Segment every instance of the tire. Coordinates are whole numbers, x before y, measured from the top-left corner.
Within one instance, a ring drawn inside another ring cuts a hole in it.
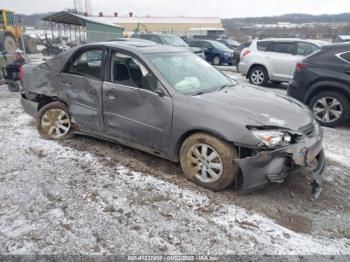
[[[219,56],[215,56],[213,59],[213,64],[217,66],[221,65],[222,61],[221,63],[221,58]]]
[[[239,172],[239,167],[235,164],[234,159],[238,159],[238,155],[233,146],[226,142],[211,135],[203,133],[196,133],[185,140],[180,151],[180,161],[182,169],[186,178],[198,185],[213,191],[221,191],[231,185]],[[207,150],[205,155],[205,146]],[[217,157],[214,156],[216,152]]]
[[[5,51],[11,54],[15,53],[17,49],[17,43],[15,38],[12,34],[8,33],[5,33],[0,41],[0,51]]]
[[[350,115],[350,101],[343,94],[333,91],[326,91],[318,94],[311,98],[309,105],[319,123],[324,126],[331,127],[335,127],[344,124],[348,119]]]
[[[20,91],[20,87],[18,82],[16,81],[8,81],[8,90],[11,92],[18,92]]]
[[[249,75],[249,79],[250,83],[259,86],[267,86],[269,79],[268,73],[265,67],[261,66],[254,66],[250,71]]]
[[[71,130],[72,128],[71,117],[67,107],[63,103],[59,102],[53,102],[46,105],[40,109],[37,115],[36,120],[36,127],[40,135],[44,138],[50,140],[59,140],[66,139],[71,137]]]
[[[32,54],[37,52],[37,46],[36,39],[33,38],[28,35],[23,36],[24,39],[25,49],[27,52],[28,53]]]

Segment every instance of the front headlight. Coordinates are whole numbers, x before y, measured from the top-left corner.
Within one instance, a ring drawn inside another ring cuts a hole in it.
[[[292,139],[291,135],[285,132],[277,130],[251,130],[252,133],[266,146],[270,148],[275,148],[276,146],[283,145],[283,144],[290,143]]]

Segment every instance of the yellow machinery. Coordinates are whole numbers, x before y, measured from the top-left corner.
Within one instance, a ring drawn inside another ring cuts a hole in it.
[[[14,16],[14,12],[5,10],[0,8],[0,51],[6,51],[9,53],[14,53],[18,47],[25,49],[28,53],[32,53],[36,52],[36,40],[26,35],[23,35],[24,31],[20,26],[15,25]],[[22,36],[23,40],[24,48],[22,45]]]

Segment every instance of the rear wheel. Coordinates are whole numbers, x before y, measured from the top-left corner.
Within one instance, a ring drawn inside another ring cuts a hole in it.
[[[325,91],[327,92],[322,92],[313,97],[310,101],[309,105],[313,112],[316,118],[320,123],[322,125],[329,127],[333,127],[344,124],[347,119],[349,118],[350,114],[350,109],[349,100],[343,95],[337,92],[331,91]]]
[[[268,84],[269,78],[267,70],[262,66],[257,66],[250,70],[249,79],[250,83],[260,86],[265,86]]]
[[[215,191],[220,191],[231,185],[237,175],[238,175],[239,169],[233,160],[238,158],[238,155],[233,146],[222,140],[210,135],[203,133],[197,133],[186,139],[182,146],[180,153],[180,162],[186,178],[203,187]]]
[[[53,102],[48,104],[41,108],[36,118],[36,126],[39,133],[43,138],[51,140],[57,140],[69,138],[71,129],[72,128],[71,117],[67,108],[63,103],[59,102]]]

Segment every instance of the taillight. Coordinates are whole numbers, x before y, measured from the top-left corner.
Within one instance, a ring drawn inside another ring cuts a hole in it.
[[[300,72],[304,69],[309,67],[309,65],[304,63],[297,63],[296,66],[296,71],[299,72]]]
[[[23,65],[21,65],[20,67],[19,78],[21,82],[23,79]]]
[[[249,50],[245,50],[242,55],[242,59],[243,58],[250,54],[252,52]]]

